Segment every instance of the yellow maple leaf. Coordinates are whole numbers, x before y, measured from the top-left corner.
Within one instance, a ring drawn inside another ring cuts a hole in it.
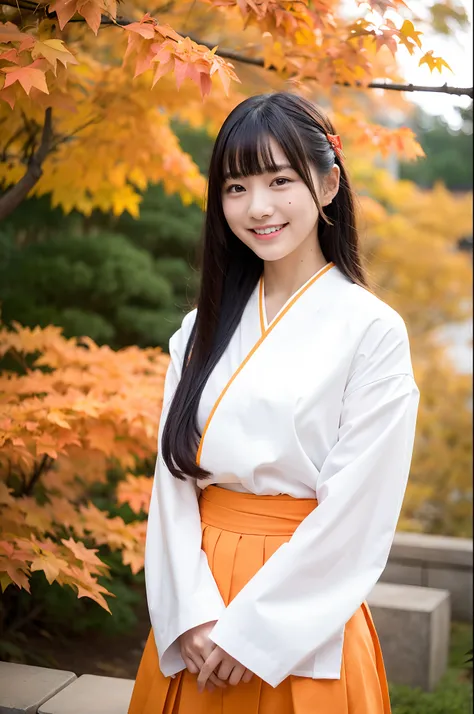
[[[132,572],[135,575],[143,569],[144,563],[144,548],[139,552],[133,550],[129,550],[125,549],[122,555],[122,561],[124,565],[129,565]]]
[[[50,422],[59,426],[65,429],[71,429],[71,425],[65,419],[63,414],[59,411],[53,409],[53,410],[49,411],[46,418]]]
[[[42,552],[41,554],[34,558],[30,566],[32,572],[40,570],[43,570],[47,579],[50,584],[56,580],[61,570],[67,570],[69,566],[67,562],[63,559],[58,557],[53,553],[47,552]]]
[[[80,64],[76,58],[67,48],[62,40],[56,39],[48,39],[43,41],[36,41],[34,46],[31,51],[33,59],[40,57],[44,58],[52,65],[55,76],[56,74],[58,61],[62,63],[66,68],[68,64],[75,65]]]
[[[1,575],[0,580],[3,591],[11,582],[21,589],[22,588],[29,592],[30,592],[30,588],[27,575],[29,571],[28,565],[25,562],[14,559],[8,559],[0,558],[0,569]]]
[[[44,454],[50,456],[51,458],[56,459],[58,455],[57,444],[56,440],[48,433],[43,433],[41,436],[35,439],[36,443],[36,454],[39,456]]]
[[[436,68],[441,74],[443,67],[445,67],[452,72],[452,70],[448,63],[442,58],[433,56],[433,50],[430,50],[423,55],[419,62],[419,66],[426,64],[432,73]]]
[[[420,49],[422,45],[420,37],[423,33],[416,30],[413,24],[410,20],[405,20],[402,26],[399,31],[398,36],[400,41],[408,50],[413,55],[415,45]]]
[[[0,504],[7,505],[12,505],[14,502],[14,498],[9,494],[13,493],[13,490],[7,487],[7,485],[2,481],[0,481]]]

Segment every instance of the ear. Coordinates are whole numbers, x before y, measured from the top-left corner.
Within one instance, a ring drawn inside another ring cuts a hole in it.
[[[323,188],[321,198],[321,204],[323,207],[330,204],[336,195],[339,189],[340,175],[340,167],[335,163],[334,165],[328,174],[324,177]]]

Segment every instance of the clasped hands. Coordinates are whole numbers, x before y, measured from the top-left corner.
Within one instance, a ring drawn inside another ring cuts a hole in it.
[[[182,634],[179,638],[181,655],[189,672],[193,674],[198,674],[197,683],[200,693],[206,688],[210,691],[214,691],[216,687],[225,688],[228,683],[235,686],[240,682],[249,682],[254,674],[217,645],[208,637],[216,621],[212,621],[195,627]]]

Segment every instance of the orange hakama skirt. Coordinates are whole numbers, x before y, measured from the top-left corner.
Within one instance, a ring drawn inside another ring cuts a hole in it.
[[[184,669],[174,677],[165,677],[160,670],[153,632],[149,634],[137,675],[128,714],[356,714],[390,714],[391,710],[386,675],[379,641],[368,606],[364,602],[346,624],[340,680],[314,679],[290,675],[275,688],[254,675],[250,682],[199,693],[196,684],[197,676]],[[199,501],[202,526],[202,545],[224,602],[228,604],[276,550],[289,539],[299,524],[318,504],[314,499],[296,499],[288,495],[263,496],[237,492],[210,485],[202,493]]]

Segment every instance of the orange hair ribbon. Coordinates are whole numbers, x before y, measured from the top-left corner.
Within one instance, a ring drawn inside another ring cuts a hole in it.
[[[341,159],[344,155],[342,149],[342,142],[340,136],[327,133],[326,135],[329,142],[333,148],[337,156]]]

